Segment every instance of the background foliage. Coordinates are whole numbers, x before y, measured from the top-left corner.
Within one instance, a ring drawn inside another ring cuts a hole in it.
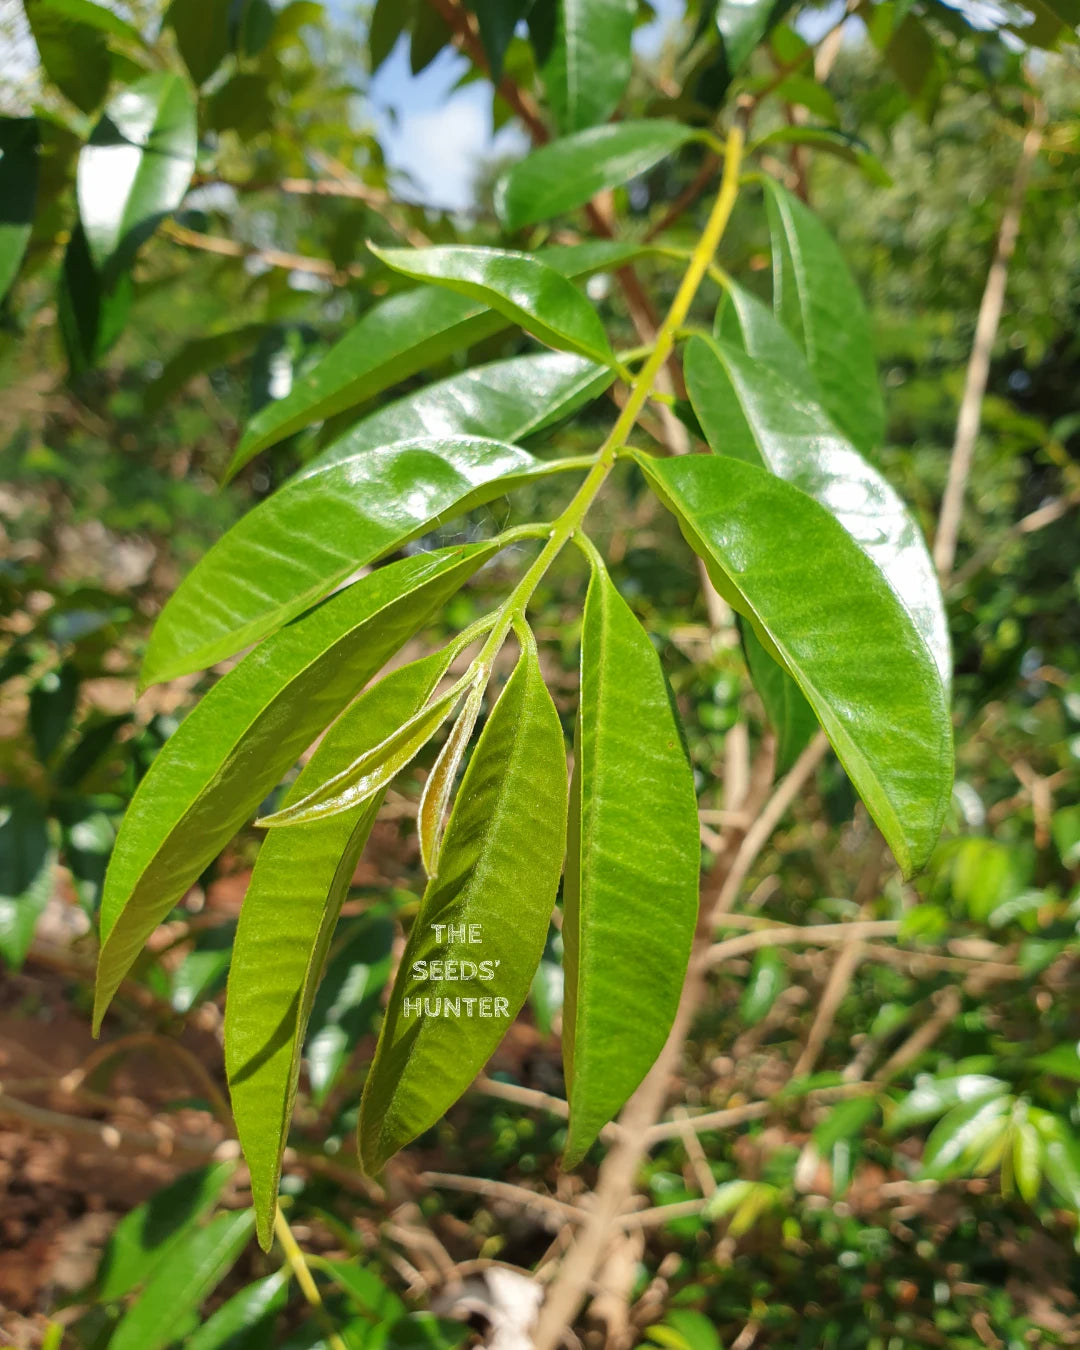
[[[7,1336],[19,1345],[320,1345],[333,1326],[347,1345],[454,1344],[500,1316],[494,1269],[550,1275],[563,1249],[564,1210],[587,1199],[604,1146],[569,1176],[556,1171],[566,1126],[528,1091],[558,1095],[559,966],[544,961],[529,1006],[479,1085],[375,1187],[355,1171],[351,1137],[384,986],[423,885],[409,813],[433,751],[391,792],[355,880],[315,1014],[284,1186],[325,1307],[255,1247],[221,1091],[220,1006],[237,912],[260,838],[248,830],[203,874],[125,985],[101,1051],[86,1041],[92,917],[117,820],[154,754],[211,676],[161,686],[132,706],[134,674],[152,619],[180,576],[231,523],[345,427],[357,409],[293,435],[217,489],[247,419],[288,392],[396,281],[363,245],[500,239],[491,204],[497,165],[477,164],[477,211],[456,217],[427,207],[389,173],[360,101],[370,67],[401,37],[418,69],[448,42],[447,6],[379,4],[371,15],[251,1],[206,30],[197,4],[101,11],[67,0],[36,0],[26,14],[5,6],[1,23],[27,57],[5,68],[4,113],[37,121],[38,198],[25,252],[3,304],[0,338],[3,585],[0,946],[4,961],[1,1299]],[[804,43],[843,16],[819,11],[746,34],[692,5],[657,52],[637,57],[620,114],[710,121],[739,92],[758,99],[755,134],[776,133],[766,167],[807,197],[838,238],[869,300],[886,397],[889,436],[876,461],[933,534],[979,298],[1034,98],[1047,114],[997,343],[950,600],[959,778],[946,834],[924,876],[903,885],[836,764],[824,761],[746,880],[672,1096],[690,1109],[731,1112],[714,1132],[664,1123],[639,1178],[643,1214],[612,1247],[582,1337],[589,1344],[885,1347],[1074,1344],[1080,1340],[1074,1241],[1080,1210],[1076,910],[1080,839],[1080,554],[1075,531],[1079,288],[1077,59],[1073,49],[1022,51],[1014,37],[1061,46],[1051,10],[975,12],[885,3],[860,8],[828,71]],[[741,714],[756,742],[763,722],[737,647],[711,637],[694,570],[674,527],[629,476],[603,505],[601,534],[620,591],[653,634],[680,704],[701,794],[706,852],[725,822],[724,765]],[[125,266],[87,272],[76,225],[77,159],[104,102],[136,81],[166,79],[198,120],[193,187],[149,233],[115,241]],[[565,561],[545,579],[536,615],[547,675],[565,718],[575,705],[581,569]],[[642,238],[697,181],[704,152],[687,146],[605,199],[621,236]],[[530,111],[544,79],[556,122],[566,130],[538,4],[500,55],[511,84],[492,94],[495,123]],[[767,297],[764,215],[738,211],[721,262]],[[424,540],[425,546],[485,538],[518,518],[499,500]],[[507,584],[497,565],[452,602],[445,636],[467,624]],[[607,273],[589,286],[612,333],[637,342],[625,294]],[[592,448],[608,413],[599,402],[558,431],[560,451]],[[703,219],[695,201],[663,228],[672,249],[691,245]],[[678,271],[656,258],[638,269],[659,310]],[[520,337],[491,336],[472,351],[490,360],[526,349]],[[513,499],[522,520],[547,512],[549,486]],[[456,352],[400,386],[410,390],[465,363]],[[791,942],[754,931],[787,923],[820,934]],[[18,156],[17,128],[5,121],[1,170]],[[510,1296],[509,1335],[531,1288]],[[515,242],[544,243],[544,227],[524,226]],[[500,57],[489,20],[482,30],[487,61]],[[859,941],[832,925],[872,922]],[[557,234],[591,227],[579,212]]]

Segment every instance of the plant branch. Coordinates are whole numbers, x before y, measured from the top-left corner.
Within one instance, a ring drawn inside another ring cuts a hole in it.
[[[346,284],[349,280],[363,277],[367,271],[362,264],[351,264],[341,269],[331,261],[291,253],[272,248],[250,246],[234,240],[195,231],[166,220],[160,228],[163,234],[173,242],[185,247],[228,257],[244,259],[251,258],[256,259],[271,267],[321,276],[338,285]]]
[[[1018,238],[1022,208],[1032,167],[1041,145],[1046,110],[1041,101],[1035,101],[1031,125],[1024,139],[1014,174],[1009,199],[1001,222],[996,247],[979,308],[973,345],[967,369],[948,474],[933,550],[933,559],[943,586],[947,584],[954,563],[968,478],[971,472],[993,349],[1002,316],[1010,261]]]
[[[304,1256],[279,1205],[275,1210],[274,1230],[292,1273],[305,1298],[323,1329],[331,1350],[348,1350],[326,1311],[320,1292]]]

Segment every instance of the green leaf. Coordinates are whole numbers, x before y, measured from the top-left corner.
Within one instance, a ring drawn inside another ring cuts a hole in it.
[[[1011,1107],[1011,1098],[1004,1094],[954,1107],[939,1122],[929,1136],[922,1158],[921,1175],[926,1178],[945,1179],[967,1166],[974,1167],[982,1150],[1000,1133],[1009,1129],[1005,1118]]]
[[[229,967],[234,942],[236,925],[234,921],[226,921],[197,934],[195,943],[172,973],[170,981],[169,1000],[175,1010],[183,1014],[215,994],[223,987]]]
[[[165,1263],[197,1227],[202,1218],[213,1208],[236,1168],[233,1162],[220,1162],[188,1172],[125,1215],[109,1238],[98,1274],[97,1297],[102,1304],[116,1301],[137,1286],[144,1285],[159,1267]]]
[[[495,207],[506,228],[512,231],[535,222],[550,219],[585,203],[602,190],[618,186],[648,171],[658,162],[700,134],[695,129],[667,120],[634,120],[595,127],[538,148],[514,166],[499,180],[495,192]]]
[[[229,3],[225,0],[171,0],[164,22],[173,29],[181,56],[196,86],[202,86],[214,73],[229,52]]]
[[[295,383],[288,397],[268,405],[249,422],[228,470],[230,474],[264,449],[305,426],[355,406],[422,369],[508,327],[510,322],[502,315],[465,297],[433,288],[420,288],[393,296],[370,309],[312,370]],[[639,245],[614,241],[602,241],[545,250],[538,256],[565,277],[580,276],[630,261],[642,251]]]
[[[94,3],[90,0],[48,0],[48,9],[75,22],[138,46],[145,46],[141,33],[132,25],[108,7]]]
[[[1027,1067],[1075,1082],[1080,1083],[1080,1052],[1076,1043],[1057,1045],[1052,1050],[1038,1055],[1026,1061]]]
[[[879,385],[871,329],[864,303],[840,250],[823,225],[806,205],[773,181],[765,179],[766,195],[773,249],[774,310],[800,343],[819,387],[823,408],[860,451],[867,452],[879,446],[885,434],[885,413]]]
[[[790,770],[817,730],[818,722],[813,710],[796,683],[763,647],[751,624],[740,618],[738,626],[750,678],[763,704],[767,718],[777,737],[776,772],[782,775]]]
[[[340,1289],[344,1291],[365,1316],[380,1324],[391,1325],[406,1317],[406,1308],[394,1292],[386,1286],[371,1269],[354,1262],[335,1261],[317,1257],[312,1263],[321,1272],[325,1273]]]
[[[483,544],[411,557],[373,572],[261,645],[210,690],[159,752],[129,806],[110,863],[101,910],[101,937],[94,1028],[148,936],[316,736],[396,650],[437,613],[443,604],[494,551],[494,545]]]
[[[1040,1190],[1043,1148],[1039,1134],[1034,1124],[1026,1118],[1015,1125],[1013,1131],[1012,1170],[1018,1192],[1028,1204],[1033,1204]]]
[[[686,382],[693,406],[712,449],[765,467],[815,499],[833,515],[882,573],[906,609],[931,653],[946,690],[951,682],[951,652],[947,619],[936,572],[919,527],[889,483],[838,432],[820,405],[792,391],[792,382],[800,389],[804,381],[723,343],[695,337],[686,352]],[[757,330],[774,321],[767,314],[756,316]]]
[[[169,398],[196,375],[225,366],[240,356],[249,353],[266,330],[264,324],[249,324],[239,328],[194,339],[185,343],[165,362],[160,374],[147,386],[143,395],[143,410],[146,415],[152,416],[159,412]]]
[[[732,78],[746,64],[754,50],[791,7],[791,0],[720,0],[716,13],[715,23],[722,40],[728,78]]]
[[[447,828],[438,877],[429,882],[405,949],[362,1100],[359,1129],[360,1159],[366,1173],[376,1173],[389,1157],[437,1121],[480,1071],[524,1002],[544,947],[561,871],[565,839],[567,794],[566,755],[559,718],[543,681],[534,645],[529,642],[489,716],[465,773]],[[456,963],[463,980],[423,978],[433,960]],[[435,925],[463,925],[465,938],[478,936],[479,944],[461,940],[460,931],[436,933]],[[494,979],[478,979],[489,969]]]
[[[35,798],[26,789],[0,787],[0,954],[10,969],[19,969],[26,959],[37,923],[52,893],[56,855],[50,836],[47,817]]]
[[[875,1117],[879,1109],[877,1099],[869,1094],[838,1103],[815,1128],[813,1134],[814,1143],[820,1154],[826,1156],[831,1152],[836,1144],[861,1134]]]
[[[714,1325],[704,1314],[687,1309],[676,1309],[668,1312],[665,1323],[648,1327],[648,1333],[658,1345],[674,1350],[723,1350]]]
[[[125,326],[133,298],[134,286],[130,271],[123,270],[102,278],[93,264],[82,225],[78,225],[72,232],[64,257],[58,294],[58,320],[68,362],[73,374],[81,374],[94,367],[116,341]]]
[[[754,1026],[766,1016],[789,981],[787,967],[779,952],[763,947],[755,954],[751,967],[750,976],[739,1005],[740,1020],[747,1026]]]
[[[556,270],[530,254],[468,245],[434,247],[425,249],[381,249],[369,243],[370,251],[389,267],[411,278],[435,284],[491,307],[544,342],[560,350],[566,350],[603,364],[612,364],[615,359],[599,316],[579,289]]]
[[[103,271],[115,257],[118,264],[126,263],[163,217],[178,207],[187,190],[194,167],[197,141],[195,105],[185,82],[177,75],[155,72],[120,91],[107,106],[90,139],[80,153],[77,171],[77,190],[80,218],[94,266]]]
[[[214,91],[207,104],[207,125],[215,131],[235,130],[242,139],[251,139],[269,127],[273,118],[274,108],[269,78],[253,72],[239,72]]]
[[[231,1269],[250,1239],[253,1223],[250,1211],[235,1211],[219,1215],[203,1228],[193,1232],[172,1251],[169,1261],[158,1266],[139,1298],[124,1316],[109,1343],[109,1350],[163,1350],[175,1340],[177,1326],[190,1313],[195,1311]]]
[[[142,672],[143,687],[210,665],[260,639],[312,605],[359,568],[395,550],[442,522],[553,470],[513,445],[472,437],[405,441],[357,456],[318,473],[298,479],[247,515],[204,556],[166,603],[151,635]]]
[[[936,1078],[922,1078],[891,1113],[888,1122],[889,1131],[893,1133],[938,1117],[958,1106],[982,1102],[1004,1094],[1009,1086],[1004,1081],[988,1075],[973,1073]]]
[[[389,56],[411,21],[414,0],[377,0],[370,18],[368,33],[368,47],[371,75],[375,74]]]
[[[316,1104],[322,1104],[355,1045],[370,1030],[392,963],[393,923],[385,912],[374,910],[353,921],[331,951],[324,976],[313,1004],[305,1052],[312,1097]]]
[[[908,614],[877,569],[828,511],[796,488],[750,464],[728,457],[696,455],[663,462],[636,452],[635,457],[663,501],[676,514],[687,540],[705,561],[717,590],[751,623],[767,651],[785,667],[808,699],[848,774],[906,875],[922,867],[935,845],[950,797],[953,767],[951,722],[940,674]]]
[[[560,134],[567,135],[605,122],[620,102],[629,81],[632,67],[631,43],[636,7],[632,0],[560,0],[555,40],[542,72],[549,103]]]
[[[235,1121],[249,1168],[260,1243],[270,1250],[282,1157],[293,1107],[306,1028],[340,911],[382,799],[381,795],[313,825],[286,827],[271,831],[262,845],[241,912],[228,991],[225,1025],[225,1058]],[[453,650],[436,654],[392,672],[354,702],[327,733],[290,790],[286,801],[299,800],[348,762],[359,749],[376,745],[424,703],[445,673]]]
[[[564,962],[563,1057],[571,1117],[563,1165],[574,1166],[636,1088],[663,1047],[677,1008],[697,918],[700,845],[694,780],[671,695],[653,644],[605,572],[596,568],[587,593],[582,636],[581,679],[564,902]]]
[[[807,145],[841,159],[858,168],[868,182],[877,187],[891,187],[893,181],[881,162],[859,139],[833,127],[822,127],[795,124],[780,127],[771,131],[757,143],[757,147],[785,144]]]
[[[1080,864],[1080,806],[1074,805],[1056,810],[1051,819],[1051,834],[1062,863],[1068,869]]]
[[[492,81],[497,85],[501,76],[506,52],[514,36],[516,27],[531,6],[531,0],[469,0],[469,6],[476,17],[480,36]]]
[[[1042,1140],[1043,1171],[1050,1184],[1064,1202],[1075,1212],[1080,1213],[1080,1144],[1065,1120],[1046,1112],[1040,1112],[1034,1121]]]
[[[270,1337],[277,1314],[283,1311],[288,1303],[290,1274],[282,1269],[243,1288],[218,1309],[184,1344],[185,1350],[253,1350],[274,1342]]]
[[[92,113],[104,99],[110,81],[111,65],[106,33],[101,26],[88,24],[72,17],[65,9],[46,0],[24,0],[24,7],[45,73],[61,92],[84,113]]]
[[[713,335],[723,342],[741,348],[756,360],[783,374],[791,390],[800,400],[821,404],[821,391],[797,342],[764,302],[739,284],[730,280],[716,312]]]
[[[47,672],[34,684],[29,694],[28,722],[38,758],[43,765],[48,763],[64,739],[70,727],[78,700],[80,677],[77,669],[72,663],[66,663],[58,668]]]
[[[37,124],[34,118],[6,118],[0,118],[0,199],[4,205],[0,221],[0,302],[4,298],[16,276],[31,233],[37,190],[38,164],[38,141]]]

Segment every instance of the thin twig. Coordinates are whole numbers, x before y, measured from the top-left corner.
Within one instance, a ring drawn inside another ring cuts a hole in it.
[[[173,242],[185,247],[233,258],[253,258],[271,267],[322,276],[336,284],[345,284],[348,280],[363,277],[367,271],[362,264],[350,264],[341,269],[331,261],[291,253],[272,248],[261,248],[218,236],[202,233],[167,221],[161,227],[162,233]]]
[[[998,236],[996,248],[980,304],[971,354],[968,363],[945,491],[943,496],[933,551],[934,562],[943,585],[947,584],[954,563],[967,483],[971,471],[994,345],[1002,316],[1009,266],[1019,233],[1021,212],[1032,167],[1041,145],[1047,111],[1041,101],[1035,100],[1031,125],[1024,139]]]
[[[532,1191],[525,1187],[490,1179],[428,1171],[419,1175],[418,1180],[422,1185],[477,1194],[489,1199],[503,1199],[518,1205],[548,1210],[574,1222],[582,1222],[589,1217],[588,1212],[549,1195]]]

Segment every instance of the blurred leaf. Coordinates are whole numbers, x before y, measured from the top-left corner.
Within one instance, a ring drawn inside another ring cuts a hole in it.
[[[877,157],[858,139],[834,127],[819,127],[797,124],[776,128],[756,143],[760,147],[777,144],[796,144],[807,145],[833,155],[857,167],[871,184],[878,187],[892,187],[892,180]]]
[[[721,1342],[713,1325],[703,1314],[687,1309],[673,1309],[667,1313],[665,1323],[647,1327],[647,1333],[657,1345],[674,1350],[722,1350]]]
[[[177,1326],[189,1312],[195,1311],[228,1273],[251,1238],[254,1223],[251,1210],[219,1214],[204,1227],[185,1234],[184,1240],[173,1247],[168,1261],[156,1265],[139,1297],[121,1320],[109,1344],[109,1350],[165,1350],[175,1339]]]
[[[786,963],[775,949],[761,948],[755,953],[751,966],[750,976],[739,1005],[740,1021],[747,1026],[754,1026],[766,1016],[789,981]]]
[[[541,71],[549,103],[559,132],[564,135],[582,130],[606,121],[620,101],[629,81],[632,65],[631,44],[635,6],[632,0],[560,0],[554,42]]]
[[[1067,1206],[1075,1212],[1080,1214],[1080,1144],[1066,1122],[1060,1118],[1040,1111],[1034,1120],[1042,1140],[1043,1171],[1050,1184]]]
[[[194,169],[196,149],[196,123],[194,101],[181,77],[158,72],[129,85],[112,99],[79,156],[77,179],[79,214],[92,262],[102,272],[110,265],[127,265],[142,242],[151,234],[160,220],[178,206],[185,195]]]
[[[243,1288],[213,1313],[184,1344],[186,1350],[267,1350],[275,1344],[274,1325],[278,1315],[288,1304],[290,1276],[288,1270],[280,1270]]]
[[[0,222],[0,302],[4,298],[16,276],[32,230],[37,189],[38,165],[38,143],[37,124],[35,118],[17,118],[1,117],[0,122],[0,199],[4,204]]]
[[[177,1248],[183,1246],[200,1221],[214,1206],[236,1169],[233,1162],[220,1162],[188,1172],[125,1215],[113,1231],[104,1252],[97,1279],[97,1296],[102,1303],[114,1302],[138,1286],[145,1285],[157,1268],[168,1261]]]
[[[270,126],[273,114],[270,84],[266,77],[252,72],[239,72],[214,91],[207,104],[207,123],[215,131],[235,130],[243,140],[251,139]]]
[[[849,1140],[862,1134],[879,1112],[879,1105],[875,1096],[868,1094],[837,1103],[814,1129],[813,1140],[820,1154],[826,1157],[838,1142]]]
[[[414,0],[376,0],[368,28],[368,45],[371,75],[375,74],[386,60],[402,35],[409,27],[414,7]]]
[[[721,37],[728,78],[733,78],[746,63],[754,50],[791,7],[791,0],[720,0],[715,16],[715,25]]]
[[[195,943],[172,973],[171,980],[170,1001],[177,1012],[185,1013],[223,988],[230,963],[236,929],[235,921],[226,921],[198,933]]]
[[[164,22],[173,29],[181,56],[196,86],[204,85],[218,68],[229,51],[229,0],[172,0],[167,10]]]
[[[110,57],[107,39],[107,29],[102,22],[88,23],[72,14],[66,6],[45,0],[24,0],[24,7],[43,67],[50,80],[84,113],[92,113],[104,99],[110,80]],[[87,2],[86,11],[101,9]]]
[[[506,52],[513,38],[517,24],[524,18],[531,5],[531,0],[469,0],[469,7],[475,15],[492,81],[497,85],[501,76]]]
[[[69,730],[78,700],[80,681],[78,670],[68,663],[43,675],[31,689],[29,697],[28,722],[39,760],[45,765],[50,761]]]
[[[365,1316],[380,1324],[393,1325],[406,1315],[405,1306],[393,1291],[387,1287],[373,1270],[356,1262],[346,1262],[320,1258],[312,1263],[347,1294]]]
[[[107,280],[101,278],[91,258],[82,226],[78,225],[72,232],[64,256],[58,296],[58,321],[68,362],[73,374],[80,375],[95,367],[116,341],[125,327],[133,299],[134,285],[130,271],[121,271]]]
[[[1051,822],[1051,833],[1063,865],[1069,869],[1080,865],[1080,804],[1055,810]]]
[[[979,1153],[993,1138],[1008,1128],[1006,1116],[1012,1105],[1011,1097],[998,1093],[953,1107],[936,1125],[928,1138],[922,1158],[921,1175],[926,1178],[943,1179],[955,1174],[965,1166],[974,1167]]]
[[[1075,1043],[1059,1045],[1026,1061],[1024,1066],[1072,1081],[1080,1083],[1080,1047]]]
[[[23,789],[0,787],[0,955],[11,970],[20,968],[30,948],[35,927],[52,893],[56,855],[51,842],[47,818],[33,796]]]
[[[918,1079],[916,1085],[888,1116],[888,1132],[893,1133],[935,1118],[960,1105],[978,1104],[1003,1095],[1008,1090],[1008,1084],[1002,1080],[985,1074],[970,1073],[947,1077]]]

